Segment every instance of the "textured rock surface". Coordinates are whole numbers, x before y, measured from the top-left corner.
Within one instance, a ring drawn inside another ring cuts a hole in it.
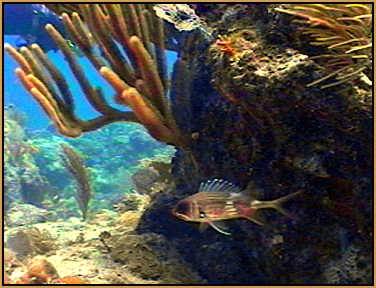
[[[11,206],[11,207],[7,213],[7,226],[21,226],[29,224],[34,224],[49,221],[54,219],[54,213],[45,209],[37,207],[31,204],[15,204]]]
[[[186,262],[182,260],[178,252],[171,246],[169,242],[164,236],[152,233],[137,235],[125,235],[111,238],[109,242],[112,250],[111,255],[113,260],[122,263],[134,275],[146,280],[155,280],[162,284],[195,284],[202,283],[202,279],[189,266]]]
[[[145,211],[136,230],[140,233],[157,233],[165,236],[189,264],[199,272],[200,276],[210,283],[235,284],[261,284],[270,283],[283,284],[324,283],[328,281],[321,275],[326,270],[324,264],[339,257],[352,241],[359,241],[362,253],[370,253],[369,247],[371,223],[371,147],[372,139],[370,97],[353,83],[347,83],[325,90],[307,84],[323,76],[310,58],[312,50],[303,50],[289,39],[291,31],[279,25],[281,19],[273,10],[274,5],[238,5],[229,7],[225,4],[213,10],[197,4],[198,14],[218,29],[215,36],[219,36],[206,53],[199,56],[199,77],[194,78],[190,102],[192,117],[190,128],[195,134],[190,152],[178,151],[173,161],[173,171],[177,185],[176,189],[162,193],[151,203],[151,207]],[[267,200],[274,199],[300,189],[304,192],[302,198],[291,201],[287,207],[299,217],[299,221],[292,221],[276,213],[268,213],[267,217],[279,232],[270,232],[245,220],[233,221],[229,223],[233,237],[227,237],[211,229],[201,234],[195,225],[172,218],[171,211],[177,201],[196,192],[201,181],[213,178],[224,178],[244,188],[252,180],[260,190],[258,198]],[[367,271],[371,263],[367,260],[361,271]],[[272,242],[277,236],[284,240],[279,243]],[[362,284],[370,280],[362,276]]]
[[[333,260],[326,265],[326,269],[323,273],[323,277],[325,282],[333,284],[353,284],[357,285],[371,283],[372,279],[372,268],[368,264],[371,260],[371,255],[369,254],[362,253],[360,248],[355,246],[351,246],[346,249],[341,257],[337,260]]]
[[[5,246],[10,249],[16,253],[18,257],[23,258],[33,255],[40,255],[57,249],[56,240],[52,238],[48,231],[41,231],[35,227],[31,229],[19,229],[18,231],[14,231],[11,235],[8,235]]]
[[[147,194],[151,187],[157,180],[160,176],[158,171],[152,167],[148,167],[138,171],[134,174],[132,176],[132,180],[134,185],[137,192],[141,194]]]
[[[3,254],[4,260],[4,271],[7,275],[11,275],[14,270],[18,267],[22,267],[24,264],[17,258],[16,253],[9,249],[5,248],[4,249],[4,256]]]

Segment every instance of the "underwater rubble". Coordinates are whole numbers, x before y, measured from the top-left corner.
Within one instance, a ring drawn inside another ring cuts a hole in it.
[[[153,6],[123,5],[138,13],[143,30],[138,32],[142,41],[124,36],[117,28],[109,33],[127,48],[135,58],[134,69],[143,79],[137,83],[132,72],[119,69],[119,56],[107,36],[98,44],[104,47],[113,69],[101,67],[90,51],[91,41],[100,41],[108,19],[121,27],[120,6],[76,6],[72,4],[49,4],[56,13],[73,13],[72,20],[79,24],[77,11],[89,20],[102,20],[104,26],[89,23],[96,39],[84,39],[80,47],[97,65],[98,70],[117,92],[117,102],[133,110],[125,113],[109,109],[105,101],[89,88],[88,97],[102,114],[97,123],[78,120],[67,96],[59,105],[53,105],[54,95],[35,95],[39,74],[17,72],[33,95],[47,100],[42,104],[63,135],[75,137],[113,122],[128,120],[141,124],[154,139],[174,147],[174,155],[149,139],[145,132],[125,131],[117,124],[96,131],[97,135],[75,140],[78,148],[86,152],[85,162],[90,168],[94,190],[117,192],[100,194],[95,192],[90,205],[101,202],[96,210],[89,208],[86,222],[81,222],[74,201],[72,183],[68,186],[59,183],[71,200],[54,201],[34,196],[40,206],[31,212],[25,196],[21,197],[20,169],[9,169],[6,184],[6,201],[16,208],[7,208],[6,249],[6,282],[34,284],[60,283],[75,284],[146,284],[319,285],[340,284],[371,285],[372,199],[372,94],[366,80],[370,77],[368,62],[345,64],[346,74],[334,74],[319,65],[314,56],[329,53],[321,46],[308,47],[306,36],[299,34],[295,8],[286,4],[220,4],[214,8],[212,4],[180,4],[158,5],[154,8],[167,22],[164,34],[148,42],[147,24],[162,22],[153,16],[148,23],[141,15],[151,15]],[[224,235],[212,229],[201,232],[197,223],[189,223],[175,218],[171,211],[177,202],[197,192],[200,184],[209,179],[225,179],[242,188],[253,187],[253,196],[260,200],[274,199],[302,190],[302,196],[288,202],[286,206],[297,218],[291,219],[274,211],[265,211],[264,216],[274,229],[259,226],[245,219],[227,221],[232,235]],[[51,157],[37,155],[28,148],[28,159],[12,160],[14,153],[9,147],[10,168],[28,161],[43,181],[50,172],[66,175],[61,159],[59,164]],[[177,49],[178,55],[170,87],[163,71],[164,61],[159,51],[153,52],[150,43],[158,44],[164,36],[170,49]],[[99,177],[101,160],[94,156],[102,149],[111,160],[104,169],[108,175],[127,177],[124,185],[110,183],[106,177]],[[342,11],[367,15],[368,4],[342,7]],[[9,143],[28,147],[29,143],[22,135],[12,139]],[[134,164],[136,150],[138,146],[148,160]],[[40,151],[50,147],[47,140],[32,139]],[[322,5],[316,9],[327,17],[333,7]],[[37,228],[26,229],[30,224],[52,232],[48,235]],[[70,27],[70,16],[64,14],[65,24]],[[364,75],[349,75],[351,68]],[[32,183],[41,188],[41,182],[33,178]],[[108,148],[99,144],[110,142],[115,144]],[[7,51],[17,58],[18,54],[8,47]],[[20,220],[30,214],[27,225]],[[127,149],[119,158],[116,150]],[[175,40],[177,47],[168,42],[169,37]],[[147,103],[143,112],[137,104]],[[128,27],[131,32],[137,33],[136,26]],[[80,266],[80,273],[74,270],[73,266]],[[177,12],[188,16],[182,20]],[[22,131],[18,127],[8,131]],[[74,35],[83,30],[69,32]],[[358,65],[366,65],[358,71]],[[152,149],[156,153],[146,155]],[[306,18],[310,11],[307,5]]]

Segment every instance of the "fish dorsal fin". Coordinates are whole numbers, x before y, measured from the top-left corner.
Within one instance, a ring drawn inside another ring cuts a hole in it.
[[[241,189],[232,183],[222,179],[214,179],[206,182],[202,182],[200,185],[199,192],[224,192],[237,193],[241,191]]]
[[[208,222],[209,225],[214,229],[220,233],[224,234],[225,235],[229,236],[232,234],[229,232],[225,230],[228,230],[227,226],[222,222],[220,221],[216,221],[214,222]]]

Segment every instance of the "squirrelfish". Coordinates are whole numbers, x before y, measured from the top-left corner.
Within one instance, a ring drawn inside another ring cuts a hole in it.
[[[259,225],[266,225],[265,221],[256,212],[260,209],[272,208],[289,217],[294,218],[289,212],[282,207],[282,204],[302,192],[292,193],[277,199],[268,201],[263,201],[257,200],[250,195],[250,187],[243,190],[229,182],[221,179],[215,179],[212,181],[204,182],[200,185],[198,193],[192,195],[178,202],[172,211],[173,215],[185,221],[192,222],[200,222],[200,230],[204,230],[209,225],[219,232],[228,235],[232,234],[221,228],[220,221],[238,218],[245,218]]]

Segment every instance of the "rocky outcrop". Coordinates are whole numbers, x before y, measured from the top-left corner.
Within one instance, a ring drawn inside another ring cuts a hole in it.
[[[189,151],[178,150],[174,159],[172,172],[176,179],[176,188],[159,194],[143,215],[136,230],[139,234],[154,233],[164,235],[180,254],[202,277],[212,284],[324,283],[322,275],[324,262],[337,257],[339,247],[345,251],[349,242],[360,241],[363,253],[369,250],[371,219],[371,165],[370,101],[356,84],[349,82],[323,90],[318,87],[306,85],[324,76],[306,50],[300,50],[289,41],[289,36],[278,24],[280,20],[271,6],[266,8],[263,4],[254,14],[251,5],[231,9],[225,6],[220,21],[231,21],[221,28],[221,37],[214,41],[206,54],[199,56],[198,76],[193,80],[191,104],[192,122],[187,124],[195,134]],[[303,190],[303,196],[287,204],[289,209],[299,217],[298,221],[289,220],[277,213],[266,213],[266,218],[277,228],[277,232],[271,232],[245,220],[232,220],[229,224],[233,236],[228,237],[211,230],[200,233],[195,225],[175,219],[171,214],[171,210],[178,201],[196,192],[201,181],[214,178],[223,178],[244,188],[251,180],[260,189],[259,200],[274,199],[298,190]],[[251,15],[245,22],[243,15]],[[202,9],[200,17],[206,13]],[[275,242],[276,237],[283,240]]]
[[[41,255],[53,251],[57,249],[56,240],[51,236],[49,232],[45,230],[41,231],[35,227],[31,229],[20,229],[15,231],[7,237],[5,247],[15,252],[17,256],[21,258],[25,258],[30,256]]]
[[[184,261],[176,250],[164,236],[152,233],[137,235],[124,235],[112,237],[108,242],[111,248],[111,256],[114,261],[124,264],[124,267],[137,277],[147,280],[154,280],[161,284],[202,284],[203,281],[190,265]]]

